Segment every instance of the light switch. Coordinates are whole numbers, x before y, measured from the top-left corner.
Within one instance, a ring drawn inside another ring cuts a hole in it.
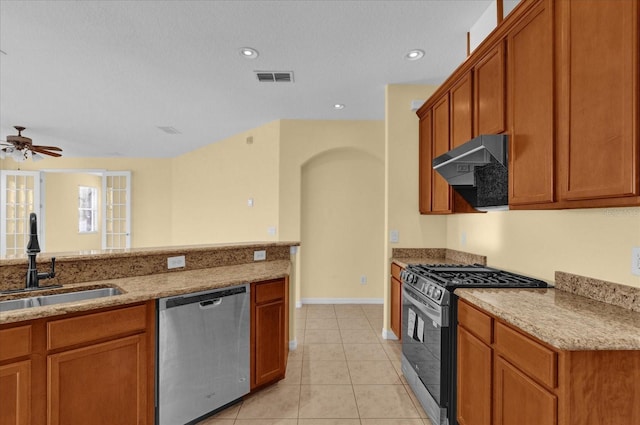
[[[398,243],[399,241],[399,231],[397,230],[391,230],[390,233],[390,242],[393,243]]]

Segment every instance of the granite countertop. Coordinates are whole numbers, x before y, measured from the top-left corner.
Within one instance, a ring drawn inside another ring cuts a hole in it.
[[[640,313],[635,311],[552,288],[546,289],[458,289],[454,292],[460,297],[512,325],[560,350],[575,351],[598,350],[640,350]]]
[[[262,281],[284,277],[290,273],[291,262],[287,260],[270,261],[166,273],[89,282],[64,285],[64,289],[92,289],[98,287],[116,287],[122,290],[123,294],[114,296],[61,304],[15,310],[0,313],[0,324],[4,324],[102,308],[123,305],[165,297],[225,287],[250,282]],[[43,295],[41,290],[28,295],[23,293],[20,297]],[[8,299],[12,296],[4,296],[3,299]]]

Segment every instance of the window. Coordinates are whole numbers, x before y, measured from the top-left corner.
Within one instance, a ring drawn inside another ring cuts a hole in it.
[[[98,230],[97,226],[98,220],[98,199],[97,188],[83,186],[79,186],[78,199],[78,223],[79,233],[84,233],[97,232]]]

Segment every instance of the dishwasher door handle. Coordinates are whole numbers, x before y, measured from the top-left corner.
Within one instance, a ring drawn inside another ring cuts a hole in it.
[[[199,303],[199,308],[202,309],[206,309],[213,308],[221,304],[222,302],[222,298],[217,298],[215,299],[211,299],[203,301]]]

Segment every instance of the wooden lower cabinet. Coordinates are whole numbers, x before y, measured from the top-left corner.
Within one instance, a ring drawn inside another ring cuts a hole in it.
[[[402,269],[399,265],[392,263],[391,266],[390,289],[390,328],[398,339],[401,340],[402,336],[401,328],[402,324],[402,282],[400,276]]]
[[[31,423],[30,419],[31,403],[31,360],[23,361],[0,366],[0,425],[26,425]]]
[[[640,351],[565,351],[556,349],[493,316],[461,300],[458,306],[458,356],[457,417],[460,425],[621,425],[640,423]],[[488,320],[493,327],[488,334],[484,325]]]
[[[148,400],[146,395],[148,383],[146,354],[147,348],[145,335],[135,335],[128,337],[93,345],[48,356],[48,425],[66,424],[70,425],[152,424],[146,416],[147,403],[153,403],[152,399]]]
[[[557,424],[557,397],[550,391],[538,384],[531,378],[500,356],[496,356],[494,365],[495,369],[495,396],[494,425],[553,425]]]
[[[251,290],[251,390],[255,389],[284,378],[286,370],[286,362],[288,354],[288,280],[284,278],[269,281],[254,283]]]
[[[457,417],[459,425],[491,425],[492,378],[491,368],[492,356],[492,348],[463,327],[458,327],[457,390],[458,397],[457,406]]]
[[[87,313],[76,313],[58,317],[33,320],[22,326],[10,324],[0,328],[0,420],[0,425],[150,425],[154,424],[155,300],[145,303]]]

